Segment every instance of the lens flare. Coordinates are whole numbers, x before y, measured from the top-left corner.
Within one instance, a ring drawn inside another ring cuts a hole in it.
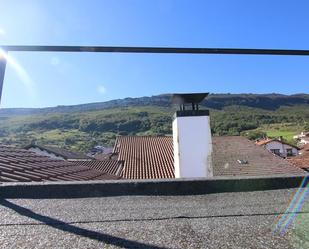
[[[293,198],[291,202],[285,213],[281,218],[277,224],[273,232],[274,233],[280,232],[281,235],[283,235],[296,216],[296,214],[300,211],[304,204],[309,192],[308,181],[308,177],[304,177],[304,178],[299,188]]]
[[[307,198],[309,192],[309,188],[307,186],[304,191],[303,191],[301,196],[297,204],[294,208],[289,217],[284,223],[281,230],[281,235],[283,235],[286,231],[291,223],[292,223],[295,218],[297,213],[300,211],[304,204]]]
[[[26,88],[30,95],[31,94],[33,97],[35,94],[35,86],[34,82],[31,78],[27,72],[20,64],[17,60],[6,52],[4,50],[0,49],[0,59],[3,58],[7,61],[8,65],[10,65],[14,70],[21,82]]]

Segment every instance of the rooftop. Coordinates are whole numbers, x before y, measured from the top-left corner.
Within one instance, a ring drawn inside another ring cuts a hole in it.
[[[119,177],[100,170],[94,169],[81,165],[77,162],[71,162],[59,160],[54,160],[44,156],[40,156],[34,153],[24,149],[18,149],[13,147],[0,145],[0,182],[13,182],[20,181],[24,182],[31,181],[75,181],[96,180],[119,179]]]
[[[262,139],[257,141],[256,144],[261,146],[273,141],[274,141],[274,139],[266,138],[267,139]]]
[[[297,211],[292,224],[284,234],[273,233],[275,227],[279,220],[284,214],[297,189],[283,189],[279,190],[273,190],[227,193],[217,193],[204,195],[156,196],[120,196],[89,198],[59,199],[0,199],[0,245],[4,248],[123,248],[279,248],[300,248],[307,243],[306,234],[309,206],[305,205],[302,211]]]
[[[167,137],[129,136],[124,137],[119,137],[115,143],[114,152],[118,154],[118,160],[124,161],[124,165],[122,173],[122,177],[128,179],[145,179],[168,178],[174,178],[173,144],[172,137]]]
[[[22,182],[33,181],[52,181],[99,180],[128,179],[151,179],[174,178],[173,145],[172,137],[144,137],[131,136],[127,137],[119,137],[115,144],[113,155],[111,159],[97,160],[90,160],[84,161],[80,160],[71,162],[67,161],[52,159],[48,157],[39,155],[30,151],[7,146],[0,146],[0,182],[5,182],[18,181]],[[266,150],[243,137],[235,136],[227,136],[223,137],[213,137],[213,168],[214,176],[256,176],[279,175],[304,175],[305,171],[294,166],[287,161],[274,155]]]
[[[306,144],[301,150],[299,155],[295,157],[290,158],[289,161],[294,165],[300,168],[308,170],[309,168],[309,144]]]
[[[288,161],[281,158],[268,151],[262,147],[255,145],[252,141],[240,136],[227,136],[223,137],[213,137],[213,168],[215,177],[224,175],[229,176],[238,176],[242,175],[257,176],[279,174],[279,175],[292,174],[292,175],[303,174],[303,171],[291,165]],[[244,160],[248,162],[247,164],[240,164],[237,160]]]
[[[111,159],[108,159],[104,160],[99,160],[83,161],[79,161],[78,164],[81,165],[85,166],[89,168],[105,172],[109,174],[114,175],[120,176],[123,167],[123,163],[120,161]]]
[[[243,175],[256,176],[260,176],[272,174],[282,174],[303,175],[304,171],[291,165],[289,162],[273,154],[243,137],[237,136],[223,136],[221,137],[213,137],[213,168],[214,176],[239,176]],[[174,178],[173,145],[172,137],[151,137],[129,136],[127,137],[119,137],[116,142],[114,152],[118,154],[118,159],[124,162],[124,166],[121,176],[127,179],[139,179]],[[239,163],[239,161],[246,161],[246,164]]]

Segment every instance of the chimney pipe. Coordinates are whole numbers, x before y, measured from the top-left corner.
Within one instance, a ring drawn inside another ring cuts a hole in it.
[[[212,156],[212,142],[209,118],[209,110],[199,110],[199,104],[209,93],[196,93],[194,94],[172,94],[172,103],[180,105],[180,110],[175,113],[173,123],[174,162],[175,174],[175,178],[203,177],[212,177],[213,175],[211,156]],[[190,110],[190,105],[193,108]],[[188,108],[185,107],[187,103]]]

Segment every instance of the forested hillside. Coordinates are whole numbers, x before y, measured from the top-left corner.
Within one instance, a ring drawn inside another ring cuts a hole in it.
[[[23,146],[31,142],[36,141],[41,144],[48,144],[86,152],[93,146],[98,144],[106,146],[112,146],[116,137],[120,135],[172,135],[171,126],[173,114],[177,107],[171,105],[170,95],[160,95],[151,97],[129,98],[99,103],[95,103],[70,106],[61,106],[49,108],[33,109],[0,109],[0,143]],[[253,139],[265,134],[278,136],[283,135],[286,139],[291,140],[293,135],[305,129],[309,129],[309,95],[303,94],[289,96],[276,94],[259,95],[253,94],[212,94],[202,104],[203,108],[211,109],[211,127],[214,135],[245,135]]]

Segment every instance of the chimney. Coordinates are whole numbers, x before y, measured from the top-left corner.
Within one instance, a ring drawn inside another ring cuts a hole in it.
[[[173,123],[174,160],[175,176],[177,178],[202,177],[213,177],[211,154],[212,156],[212,142],[209,115],[209,110],[199,110],[199,104],[209,93],[196,93],[194,94],[172,94],[172,102],[179,105],[180,110],[175,112]]]

